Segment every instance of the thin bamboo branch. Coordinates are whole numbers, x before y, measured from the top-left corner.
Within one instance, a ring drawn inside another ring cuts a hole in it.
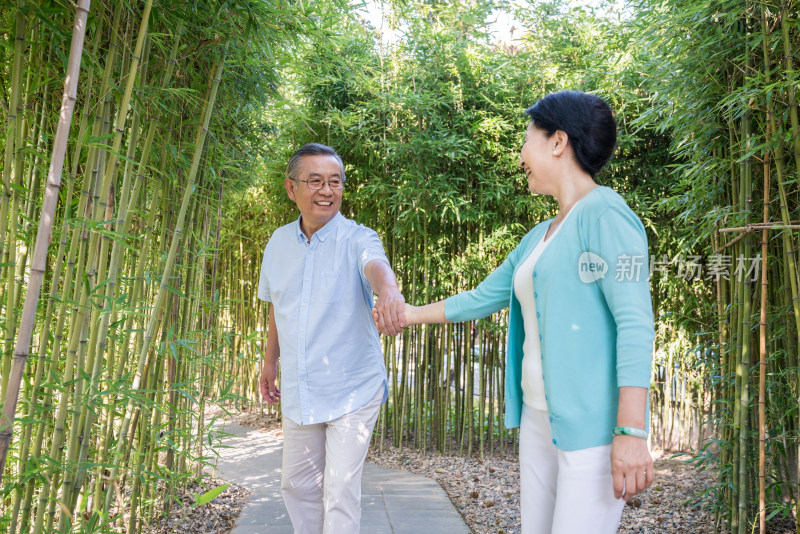
[[[754,223],[743,227],[727,228],[719,229],[719,233],[741,232],[743,233],[723,245],[717,247],[713,253],[717,253],[733,245],[751,233],[758,230],[764,230],[777,229],[781,230],[788,229],[800,229],[800,225],[775,223]]]

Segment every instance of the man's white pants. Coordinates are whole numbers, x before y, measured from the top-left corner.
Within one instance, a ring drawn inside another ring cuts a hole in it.
[[[548,412],[534,409],[523,405],[519,443],[520,457],[522,534],[573,534],[577,533],[616,534],[625,501],[614,497],[610,458],[611,444],[574,451],[561,451],[553,444]]]
[[[374,398],[363,407],[332,421],[308,425],[299,425],[285,417],[283,421],[282,496],[296,534],[347,534],[359,532],[361,513],[361,475],[372,432],[378,415],[385,386],[382,385]]]

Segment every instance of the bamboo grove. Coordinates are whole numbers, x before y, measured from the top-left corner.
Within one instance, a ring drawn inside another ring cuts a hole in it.
[[[241,188],[249,179],[246,156],[251,153],[251,106],[261,106],[274,92],[274,75],[280,59],[268,52],[275,47],[290,47],[300,33],[316,28],[311,12],[290,4],[234,2],[85,1],[77,4],[20,0],[0,6],[4,45],[0,51],[3,162],[0,291],[3,331],[0,395],[6,401],[0,438],[2,487],[0,529],[4,532],[138,532],[172,503],[162,497],[199,473],[209,458],[203,446],[208,424],[203,417],[204,400],[211,386],[219,344],[218,256],[220,195]],[[47,180],[50,163],[64,166],[60,176]],[[75,110],[71,128],[69,119],[58,121],[68,106]],[[39,296],[36,279],[43,289],[38,309],[27,304]],[[53,228],[52,235],[36,235],[47,223]],[[69,105],[60,110],[62,91]]]
[[[17,0],[0,4],[0,164],[3,187],[0,208],[0,323],[3,333],[0,398],[5,400],[1,438],[0,532],[143,532],[185,483],[201,478],[214,446],[204,408],[211,404],[259,407],[257,381],[268,310],[255,296],[261,255],[272,230],[298,216],[281,183],[290,152],[307,141],[326,142],[342,152],[348,173],[342,213],[379,231],[408,301],[421,305],[473,287],[496,267],[532,225],[555,214],[554,204],[531,198],[517,164],[527,106],[548,92],[568,87],[597,92],[617,110],[620,135],[617,155],[599,180],[620,192],[645,223],[651,246],[650,275],[658,331],[651,395],[653,446],[695,452],[696,466],[717,471],[719,484],[702,490],[694,501],[717,511],[717,531],[746,532],[795,515],[799,504],[800,279],[797,258],[800,133],[797,89],[800,4],[796,2],[637,0],[621,8],[597,1],[595,11],[557,0],[524,5],[476,0],[383,3],[384,17],[376,26],[345,2],[97,0],[76,5],[58,0]],[[478,322],[412,328],[383,343],[391,393],[376,426],[374,446],[406,446],[461,455],[515,454],[516,434],[503,426],[505,313]],[[84,11],[87,18],[72,124],[64,143],[57,134],[75,19]],[[500,41],[490,33],[497,8],[515,11],[513,39]],[[60,183],[47,178],[59,149],[65,154]],[[37,238],[49,217],[50,240]],[[30,349],[19,342],[27,327]],[[35,255],[46,249],[46,268]]]

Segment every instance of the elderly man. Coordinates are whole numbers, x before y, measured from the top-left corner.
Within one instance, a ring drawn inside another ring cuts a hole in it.
[[[259,380],[262,394],[269,404],[281,400],[283,424],[282,496],[297,534],[355,533],[359,531],[362,468],[381,403],[387,398],[387,382],[378,332],[371,316],[373,293],[379,295],[375,306],[384,321],[377,326],[390,336],[400,332],[405,303],[380,241],[375,231],[346,218],[339,213],[346,176],[341,158],[333,148],[313,142],[298,149],[289,160],[284,183],[287,194],[300,210],[299,219],[276,230],[265,248],[258,290],[259,299],[272,302],[269,313],[269,329],[263,366]],[[280,360],[281,390],[275,386]]]

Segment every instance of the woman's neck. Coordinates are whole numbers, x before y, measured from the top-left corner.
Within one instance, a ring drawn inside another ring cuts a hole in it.
[[[559,206],[558,212],[554,222],[558,223],[565,218],[574,205],[592,190],[599,186],[588,174],[583,174],[575,177],[571,180],[565,180],[559,192],[554,196]]]

